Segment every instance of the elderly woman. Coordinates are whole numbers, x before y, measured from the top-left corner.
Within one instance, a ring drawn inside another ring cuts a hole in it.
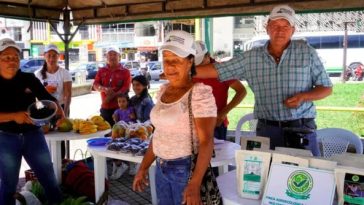
[[[28,106],[35,102],[35,96],[40,100],[46,99],[56,102],[58,101],[49,94],[39,80],[32,74],[24,73],[19,70],[20,58],[20,49],[12,39],[6,38],[0,40],[0,92],[3,96],[0,102],[0,142],[1,146],[0,153],[0,204],[14,205],[15,201],[13,196],[16,191],[21,163],[23,156],[36,175],[39,181],[44,188],[45,192],[50,204],[58,204],[62,199],[62,195],[56,181],[49,151],[43,134],[39,127],[34,125],[27,111]],[[64,118],[64,113],[57,102],[58,108],[58,115]]]
[[[149,168],[156,158],[156,188],[158,204],[163,205],[179,205],[183,203],[190,204],[200,204],[201,200],[200,193],[200,186],[211,159],[213,148],[213,132],[216,122],[216,115],[217,111],[211,88],[199,83],[194,84],[191,76],[195,73],[194,68],[194,56],[196,53],[194,41],[193,37],[188,33],[183,31],[172,31],[167,35],[165,44],[161,47],[163,53],[164,73],[169,83],[162,85],[157,96],[157,102],[151,112],[151,120],[155,128],[152,141],[137,173],[134,179],[133,186],[133,190],[142,191],[147,182],[146,176]],[[191,175],[192,153],[204,153],[198,155],[195,168]],[[189,114],[191,109],[192,115]]]

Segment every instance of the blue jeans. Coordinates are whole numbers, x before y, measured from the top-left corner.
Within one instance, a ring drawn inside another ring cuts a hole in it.
[[[284,129],[280,127],[267,125],[258,121],[257,127],[256,130],[256,134],[257,136],[268,137],[270,138],[270,149],[275,149],[275,147],[285,147],[284,135],[285,135]],[[317,137],[316,132],[312,132],[314,133],[307,134],[303,137],[309,141],[308,145],[304,148],[310,150],[314,156],[321,156],[319,146],[317,141]],[[307,122],[304,124],[297,126],[298,127],[305,128],[309,128],[314,130],[316,129],[316,125],[314,120]]]
[[[56,180],[48,148],[43,133],[39,128],[35,130],[19,134],[4,132],[0,131],[0,143],[1,147],[0,152],[0,177],[1,181],[0,186],[0,204],[14,205],[15,201],[13,196],[16,191],[16,187],[18,183],[19,173],[21,164],[22,156],[24,157],[26,161],[34,172],[44,189],[50,204],[56,204],[62,201],[62,194]]]
[[[157,163],[156,176],[155,181],[156,179],[156,190],[158,202],[158,205],[181,205],[183,198],[183,194],[188,182],[190,174],[191,164],[191,157],[178,158],[180,159],[166,161],[157,157]]]

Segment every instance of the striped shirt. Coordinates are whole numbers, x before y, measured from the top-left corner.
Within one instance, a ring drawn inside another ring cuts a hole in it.
[[[234,79],[247,80],[248,83],[255,95],[255,103],[254,114],[256,119],[278,120],[276,121],[293,120],[303,118],[315,118],[316,114],[316,110],[313,102],[303,102],[298,108],[289,108],[284,105],[284,100],[295,95],[295,94],[312,90],[314,86],[321,85],[325,87],[333,87],[328,75],[314,48],[310,46],[305,42],[301,40],[292,40],[289,46],[284,51],[281,57],[279,64],[276,64],[275,60],[268,52],[268,41],[264,46],[256,48],[241,54],[226,62],[218,64],[214,64],[218,71],[219,79],[222,81]]]

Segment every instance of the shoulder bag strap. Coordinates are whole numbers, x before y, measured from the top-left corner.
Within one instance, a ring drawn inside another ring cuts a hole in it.
[[[193,143],[194,145],[193,132],[193,120],[192,103],[192,93],[193,87],[192,87],[189,93],[188,98],[188,103],[189,119],[190,134],[191,138],[192,154],[196,154],[194,152],[194,148]]]

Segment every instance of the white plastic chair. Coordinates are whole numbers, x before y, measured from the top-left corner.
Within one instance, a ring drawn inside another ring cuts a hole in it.
[[[235,132],[235,143],[240,144],[240,138],[243,137],[252,137],[256,136],[256,133],[257,119],[254,119],[254,114],[252,113],[248,113],[250,114],[247,114],[242,117],[241,118],[238,123]],[[244,125],[244,124],[248,123],[248,130],[241,130]]]
[[[354,145],[356,150],[356,153],[361,154],[363,153],[363,145],[361,139],[355,134],[348,130],[343,129],[339,128],[326,128],[324,129],[316,130],[318,143],[322,143],[323,150],[323,154],[322,154],[324,158],[328,158],[335,154],[340,154],[346,152],[349,145],[350,144]]]

